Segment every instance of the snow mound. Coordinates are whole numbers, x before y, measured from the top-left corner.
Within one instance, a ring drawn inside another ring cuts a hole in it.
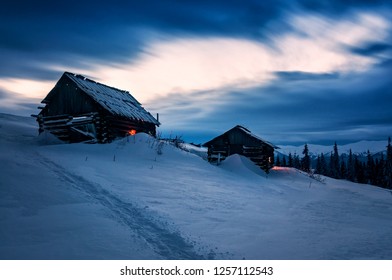
[[[62,141],[61,140],[51,133],[47,131],[44,131],[44,132],[38,135],[36,139],[38,144],[41,145],[52,145],[62,144],[66,143]]]
[[[266,174],[264,171],[248,158],[244,156],[236,154],[233,155],[231,155],[224,160],[221,164],[222,168],[229,171],[234,172],[242,176],[247,176],[256,174],[265,178]]]

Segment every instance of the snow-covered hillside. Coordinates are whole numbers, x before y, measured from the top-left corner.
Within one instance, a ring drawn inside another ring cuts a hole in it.
[[[57,144],[50,135],[36,136],[36,125],[33,119],[0,114],[0,259],[202,259],[388,259],[392,259],[392,194],[385,189],[326,178],[325,185],[294,169],[282,168],[272,170],[268,176],[257,168],[247,159],[236,155],[229,157],[219,166],[212,165],[195,155],[167,145],[162,145],[162,155],[158,153],[159,142],[144,134],[103,145],[79,144]]]

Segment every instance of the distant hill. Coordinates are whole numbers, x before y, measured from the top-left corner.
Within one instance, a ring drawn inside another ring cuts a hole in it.
[[[387,140],[383,141],[364,141],[366,140],[344,145],[338,145],[339,154],[348,154],[350,149],[352,150],[353,154],[360,156],[366,156],[368,149],[371,154],[385,153],[387,144]],[[329,145],[324,145],[308,144],[309,152],[310,156],[316,157],[322,153],[325,155],[331,153],[333,150],[333,144]],[[290,152],[293,156],[295,153],[301,156],[305,145],[297,146],[283,145],[279,145],[280,149],[278,149],[276,153],[288,156]]]

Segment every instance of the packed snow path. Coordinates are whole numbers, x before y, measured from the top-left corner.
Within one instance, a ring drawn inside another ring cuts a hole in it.
[[[54,162],[37,153],[36,159],[49,170],[56,174],[57,177],[68,185],[83,193],[91,199],[93,203],[97,203],[102,205],[112,213],[112,218],[129,227],[130,231],[136,231],[139,237],[143,239],[148,243],[152,250],[165,259],[203,259],[203,257],[195,252],[193,246],[186,241],[178,232],[173,232],[167,229],[156,220],[154,221],[152,217],[148,217],[143,209],[139,209],[131,203],[122,201],[121,198],[104,189],[98,184],[92,183],[80,176],[73,174]]]

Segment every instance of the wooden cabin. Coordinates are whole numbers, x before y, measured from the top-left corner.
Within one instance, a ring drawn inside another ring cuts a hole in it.
[[[262,169],[267,172],[273,167],[274,161],[274,149],[279,148],[274,145],[253,134],[245,127],[238,125],[202,145],[208,148],[208,161],[217,164],[229,156],[235,154],[246,156]]]
[[[127,91],[121,90],[96,82],[81,75],[65,72],[55,86],[41,102],[45,106],[38,107],[42,111],[37,115],[33,115],[36,119],[39,125],[39,132],[48,131],[56,136],[60,139],[67,142],[81,142],[85,141],[93,143],[104,143],[109,142],[118,137],[123,137],[127,135],[144,132],[156,137],[156,126],[160,125],[159,121],[143,108],[139,102]]]

